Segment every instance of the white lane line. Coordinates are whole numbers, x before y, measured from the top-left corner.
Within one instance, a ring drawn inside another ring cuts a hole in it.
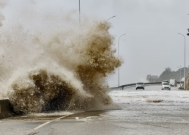
[[[39,127],[34,128],[34,130],[36,130],[54,121],[62,119],[68,116],[69,116],[73,114],[67,114],[69,115],[65,115],[63,116],[58,118],[51,121],[49,121],[43,124],[38,126]]]

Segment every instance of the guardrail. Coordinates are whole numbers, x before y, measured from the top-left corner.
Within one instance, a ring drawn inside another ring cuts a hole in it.
[[[124,89],[124,87],[128,87],[135,86],[137,84],[135,83],[130,83],[132,84],[128,84],[122,85],[118,87],[111,87],[110,90],[112,89],[116,89],[119,88]],[[159,85],[163,82],[151,82],[149,83],[143,83],[146,85],[158,85],[159,83]],[[179,84],[183,82],[177,82]]]
[[[109,89],[114,89],[119,88],[124,89],[124,87],[128,87],[135,86],[137,84],[135,83],[130,83],[132,84],[128,84],[122,85],[118,87],[112,87]],[[143,83],[146,85],[155,85],[163,83],[161,82],[153,82],[149,83]]]

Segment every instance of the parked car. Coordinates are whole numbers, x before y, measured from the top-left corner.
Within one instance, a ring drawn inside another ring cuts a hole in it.
[[[136,84],[136,90],[139,89],[143,89],[144,91],[145,88],[144,83],[140,82],[139,82],[137,83]]]
[[[171,87],[169,83],[167,82],[162,82],[162,90],[167,90],[165,89],[170,90],[171,90]]]

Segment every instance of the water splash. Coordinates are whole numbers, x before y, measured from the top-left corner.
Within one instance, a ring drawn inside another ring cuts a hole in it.
[[[47,16],[46,10],[39,14],[26,10],[24,14],[28,15],[37,15],[32,19],[37,21],[40,17],[40,21],[30,27],[27,26],[31,23],[26,19],[24,22],[25,15],[20,21],[10,24],[7,20],[3,22],[3,26],[0,30],[1,37],[0,38],[0,73],[1,95],[9,98],[13,107],[16,112],[22,112],[26,113],[35,112],[43,112],[59,110],[89,110],[102,109],[106,106],[112,104],[111,98],[107,95],[107,91],[109,88],[106,81],[110,74],[114,73],[115,69],[121,65],[121,61],[115,57],[115,51],[112,47],[114,38],[109,32],[111,25],[105,21],[87,21],[78,27],[74,19],[66,17],[65,20],[65,14],[61,16],[56,11]],[[49,18],[53,18],[54,19],[49,22]]]

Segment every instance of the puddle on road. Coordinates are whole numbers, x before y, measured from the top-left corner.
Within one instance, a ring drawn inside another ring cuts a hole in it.
[[[159,103],[164,101],[162,100],[147,100],[147,102],[152,103]]]

